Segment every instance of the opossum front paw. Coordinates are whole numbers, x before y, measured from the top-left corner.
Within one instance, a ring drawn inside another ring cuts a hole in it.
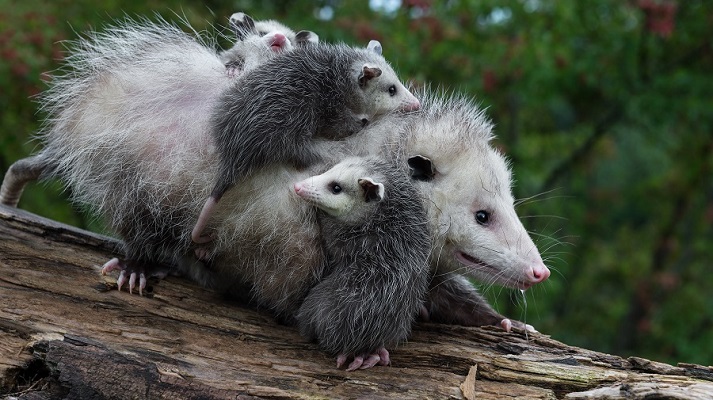
[[[130,267],[128,263],[122,261],[117,258],[113,258],[103,265],[101,271],[102,275],[106,275],[111,272],[116,271],[120,271],[117,281],[118,290],[121,291],[122,286],[128,282],[129,293],[133,294],[133,289],[138,288],[139,293],[142,297],[147,284],[146,274],[143,268]]]
[[[513,320],[507,319],[509,318],[505,318],[500,321],[500,325],[506,332],[510,332],[513,327],[522,330],[529,332],[537,332],[537,330],[531,325],[523,323],[519,321]]]
[[[382,347],[375,352],[370,354],[365,353],[363,354],[354,356],[352,362],[347,366],[346,371],[353,371],[359,369],[365,369],[370,368],[378,364],[384,366],[390,365],[390,358],[388,350]],[[342,354],[337,357],[337,368],[341,368],[351,356],[346,354]]]

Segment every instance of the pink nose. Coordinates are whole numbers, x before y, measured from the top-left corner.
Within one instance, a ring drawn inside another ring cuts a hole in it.
[[[295,183],[294,185],[294,189],[295,193],[300,194],[300,193],[303,189],[302,185],[299,183]]]
[[[531,279],[532,283],[539,283],[545,281],[550,276],[550,272],[548,268],[543,264],[539,264],[534,266],[532,270],[532,274]]]
[[[420,109],[420,105],[421,107],[419,100],[414,98],[413,100],[405,105],[404,104],[403,110],[406,111],[414,111]]]
[[[271,45],[273,47],[281,48],[284,47],[286,42],[286,38],[283,34],[279,33],[274,33]]]

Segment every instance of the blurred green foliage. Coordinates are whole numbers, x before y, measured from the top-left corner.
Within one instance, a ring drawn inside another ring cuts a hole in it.
[[[258,19],[277,19],[296,29],[310,29],[320,34],[321,40],[363,44],[374,38],[382,41],[385,55],[405,79],[469,93],[481,102],[496,123],[497,144],[511,157],[516,178],[515,195],[523,200],[517,209],[554,272],[550,280],[526,292],[527,308],[520,293],[488,286],[483,288],[502,313],[535,325],[539,330],[567,343],[626,356],[636,355],[662,361],[713,364],[713,258],[713,2],[702,0],[635,0],[563,1],[550,0],[358,1],[208,1],[190,5],[177,1],[0,1],[0,164],[3,173],[12,162],[30,153],[35,146],[29,139],[43,119],[31,97],[42,91],[49,74],[61,62],[63,47],[58,41],[75,38],[78,32],[95,29],[125,15],[160,15],[172,21],[183,15],[198,31],[226,23],[231,13],[242,10]],[[59,184],[30,186],[19,205],[24,209],[80,226],[101,229],[89,216],[70,207]]]

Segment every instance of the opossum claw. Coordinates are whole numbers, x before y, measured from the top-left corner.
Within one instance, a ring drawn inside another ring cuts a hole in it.
[[[514,321],[506,318],[499,323],[501,327],[509,333],[513,327],[529,332],[534,333],[538,332],[532,325],[526,324],[518,321]]]
[[[143,291],[147,285],[147,280],[146,275],[143,270],[133,270],[135,267],[131,261],[128,266],[127,263],[116,258],[112,258],[103,265],[101,271],[102,275],[106,275],[113,271],[120,271],[117,281],[118,290],[121,291],[121,287],[128,282],[129,292],[133,295],[133,289],[138,287],[139,295],[143,296]],[[161,279],[168,274],[163,271],[158,271],[150,275]],[[138,278],[138,286],[137,285],[137,276]]]
[[[117,277],[117,281],[118,291],[121,291],[121,287],[122,287],[125,282],[126,284],[127,279],[125,275],[126,275],[124,270],[123,269],[120,273],[118,279]]]
[[[352,362],[349,365],[346,370],[347,371],[353,371],[360,368],[364,362],[364,357],[362,356],[356,356]]]
[[[504,318],[500,323],[501,327],[507,332],[510,332],[512,327],[512,322],[510,319]]]
[[[367,369],[379,365],[385,366],[390,365],[390,358],[388,350],[383,347],[370,354],[364,354],[355,356],[353,360],[346,369],[346,371],[354,371],[358,369]],[[344,365],[349,357],[345,354],[342,354],[337,357],[337,367],[340,368]]]
[[[380,363],[380,356],[377,354],[372,354],[367,357],[359,368],[360,369],[367,369],[372,367]]]
[[[143,295],[143,290],[146,286],[147,281],[144,273],[142,273],[140,274],[139,287],[139,293],[142,297]]]
[[[120,262],[118,258],[112,258],[112,259],[108,261],[102,266],[101,273],[102,275],[106,275],[111,272],[114,271],[122,270],[122,268]]]
[[[390,365],[390,357],[389,353],[387,349],[382,347],[377,352],[380,358],[379,365],[386,366]]]
[[[130,294],[133,294],[133,289],[138,287],[139,295],[143,296],[143,290],[146,286],[147,281],[144,273],[142,272],[138,274],[139,282],[138,286],[136,285],[137,273],[135,272],[131,272],[129,280],[129,290]]]
[[[133,294],[133,290],[135,287],[136,280],[136,276],[137,276],[135,272],[133,272],[130,274],[129,283],[129,290],[130,294]]]

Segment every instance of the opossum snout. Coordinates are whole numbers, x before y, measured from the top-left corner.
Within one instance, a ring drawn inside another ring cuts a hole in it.
[[[272,38],[272,40],[270,44],[272,50],[275,51],[280,51],[285,47],[287,40],[286,36],[280,33],[275,33]]]
[[[533,285],[544,281],[550,277],[550,271],[541,261],[530,268],[527,274],[528,282],[524,282],[524,286],[528,288]]]
[[[304,193],[304,189],[305,189],[300,182],[294,184],[294,190],[296,194],[300,195]]]
[[[416,98],[412,96],[411,97],[407,102],[405,102],[401,108],[404,111],[414,111],[419,110],[421,106],[420,101]]]

